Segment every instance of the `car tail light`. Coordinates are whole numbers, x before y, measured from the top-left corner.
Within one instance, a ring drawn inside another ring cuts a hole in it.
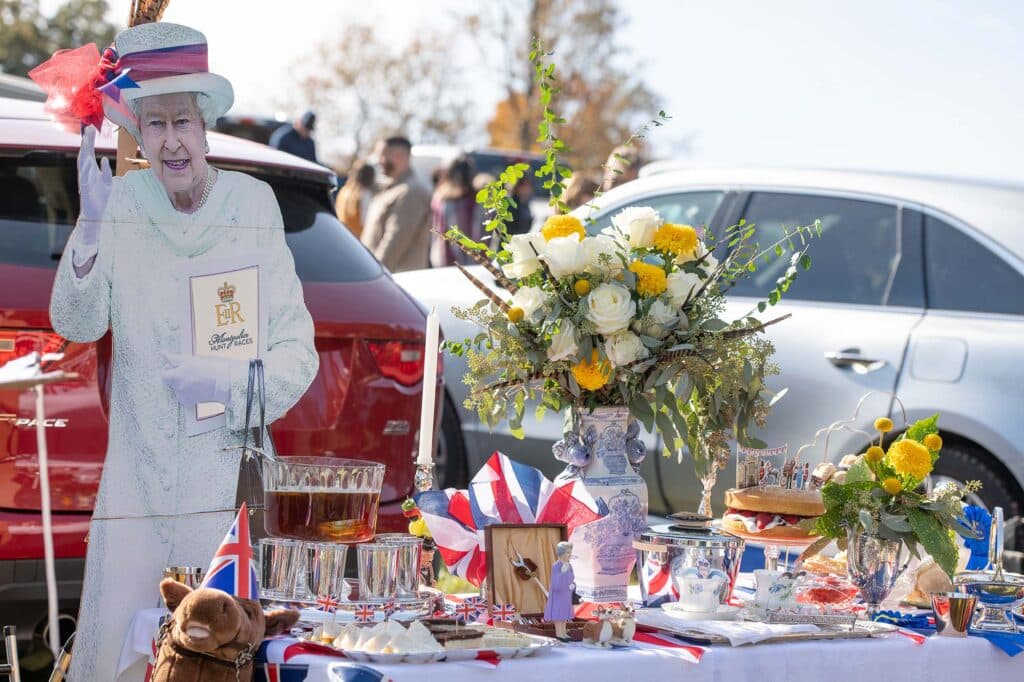
[[[385,341],[368,341],[367,345],[382,375],[395,380],[404,385],[414,385],[422,380],[424,369],[424,344],[419,342]],[[439,374],[440,372],[440,358],[439,360]]]
[[[66,343],[60,335],[51,332],[19,331],[0,331],[0,367],[12,360],[26,356],[35,350],[41,354],[60,352]]]

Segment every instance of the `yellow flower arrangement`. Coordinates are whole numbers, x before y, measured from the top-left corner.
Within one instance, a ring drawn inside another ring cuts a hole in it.
[[[865,455],[868,461],[877,463],[883,459],[885,454],[884,450],[879,446],[875,445],[868,448]]]
[[[933,465],[931,454],[927,447],[918,442],[908,438],[904,438],[895,442],[891,445],[887,454],[887,461],[894,471],[902,476],[910,477],[916,482],[920,482],[931,472]]]
[[[941,436],[937,434],[928,434],[923,438],[923,443],[930,451],[935,452],[941,450],[943,443]]]
[[[887,433],[891,431],[895,427],[891,419],[883,417],[876,419],[874,423],[875,429],[881,433]]]
[[[525,311],[521,307],[515,306],[508,309],[507,315],[508,319],[515,324],[517,324],[523,321],[525,315]]]
[[[884,480],[882,485],[885,492],[891,495],[897,495],[902,489],[902,483],[897,477],[891,477]]]
[[[572,373],[580,387],[586,390],[595,391],[606,385],[612,376],[612,367],[605,361],[600,361],[597,350],[593,350],[590,361],[582,360],[572,367]]]
[[[696,230],[691,225],[681,225],[669,223],[665,223],[656,230],[653,243],[656,249],[663,252],[683,256],[695,257],[699,243],[699,238]]]
[[[637,284],[636,288],[637,292],[640,296],[647,297],[657,296],[665,292],[667,288],[667,276],[665,272],[661,267],[639,261],[635,261],[629,265],[629,270],[637,276]]]
[[[591,285],[589,281],[585,279],[578,279],[574,284],[574,290],[578,296],[582,297],[588,294],[591,290]]]
[[[586,235],[585,230],[581,221],[574,216],[557,214],[549,217],[542,226],[541,231],[546,242],[559,237],[565,237],[576,234],[581,241]]]

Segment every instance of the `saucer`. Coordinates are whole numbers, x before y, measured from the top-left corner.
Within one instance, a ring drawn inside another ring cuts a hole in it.
[[[720,605],[716,611],[712,612],[699,612],[685,611],[678,603],[672,602],[661,604],[662,609],[668,614],[675,618],[692,621],[731,620],[735,620],[741,609],[739,606],[727,605]]]

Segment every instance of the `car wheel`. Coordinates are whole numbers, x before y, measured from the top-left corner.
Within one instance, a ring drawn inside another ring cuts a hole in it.
[[[456,408],[450,399],[445,395],[443,410],[441,429],[438,439],[438,447],[435,459],[435,486],[439,489],[444,489],[450,487],[464,488],[468,483],[468,466],[465,446]]]
[[[944,482],[952,482],[962,484],[972,480],[978,480],[982,486],[981,490],[969,496],[965,501],[990,510],[998,506],[1003,508],[1004,518],[1008,521],[1021,515],[1024,502],[1021,497],[1021,493],[1012,476],[986,452],[958,441],[947,441],[943,446],[941,453],[927,485],[930,490]],[[1024,527],[1018,527],[1012,548],[1018,550],[1024,549]]]

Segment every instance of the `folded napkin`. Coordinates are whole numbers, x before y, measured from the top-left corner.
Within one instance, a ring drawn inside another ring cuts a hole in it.
[[[785,635],[803,633],[814,633],[819,631],[818,626],[811,624],[769,624],[746,621],[714,621],[684,620],[670,615],[659,609],[643,609],[637,612],[637,619],[639,623],[660,629],[672,633],[692,633],[725,637],[734,646],[750,644]]]

